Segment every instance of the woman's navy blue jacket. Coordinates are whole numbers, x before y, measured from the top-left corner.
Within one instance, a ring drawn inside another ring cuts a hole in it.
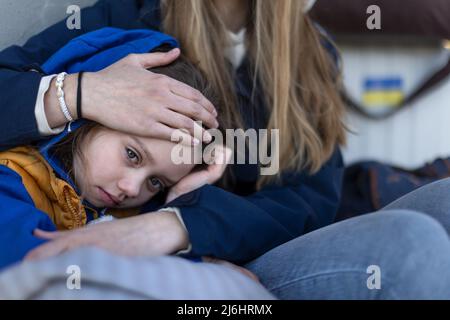
[[[338,149],[316,174],[284,172],[281,184],[265,186],[261,191],[255,191],[255,184],[259,171],[257,165],[249,164],[232,165],[236,180],[235,188],[231,192],[212,185],[207,185],[195,191],[180,197],[168,205],[180,208],[181,214],[187,228],[192,246],[191,255],[197,256],[206,255],[241,263],[254,259],[269,250],[281,244],[313,230],[327,225],[333,222],[340,198],[343,172],[343,163]],[[4,149],[21,144],[28,144],[41,139],[34,114],[34,110],[40,79],[46,75],[41,66],[48,58],[70,40],[87,32],[108,26],[126,29],[137,29],[148,28],[159,30],[160,21],[159,0],[100,0],[94,6],[81,10],[81,29],[68,30],[64,20],[48,28],[28,41],[23,47],[13,46],[0,52],[0,148]],[[238,68],[236,78],[236,88],[242,115],[247,127],[258,129],[266,127],[267,119],[260,93],[254,95],[256,99],[252,100],[252,79],[250,75],[248,62],[244,60],[243,64]],[[148,210],[154,208],[149,204]]]

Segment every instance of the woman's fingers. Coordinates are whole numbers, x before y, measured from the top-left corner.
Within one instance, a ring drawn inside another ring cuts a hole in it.
[[[183,194],[190,192],[206,184],[213,184],[221,178],[227,165],[230,161],[232,153],[231,149],[222,145],[216,145],[211,153],[207,155],[206,163],[209,163],[206,169],[202,169],[197,171],[193,171],[183,178],[176,184],[170,188],[166,198],[166,204]]]
[[[68,250],[89,244],[91,242],[92,236],[91,238],[92,233],[86,232],[86,228],[79,229],[59,232],[49,232],[38,229],[35,229],[34,234],[35,235],[41,238],[51,240],[39,246],[32,250],[25,256],[24,260],[31,260],[42,259],[58,255]]]
[[[207,170],[208,172],[208,183],[212,184],[216,182],[217,180],[221,178],[227,166],[230,162],[232,154],[232,150],[224,145],[215,145],[211,151],[206,153],[204,161],[208,164]]]
[[[170,188],[165,201],[166,204],[184,194],[192,191],[208,183],[210,179],[208,171],[205,169],[197,171],[193,171],[183,178],[177,183]]]
[[[41,245],[30,251],[24,258],[24,260],[35,260],[42,259],[58,255],[67,250],[68,246],[68,245],[67,241],[63,240],[54,240],[47,243]]]
[[[31,250],[25,257],[24,260],[30,260],[41,259],[57,255],[72,248],[74,248],[88,242],[90,238],[82,231],[86,230],[84,228],[74,230],[50,232],[39,229],[35,229],[33,233],[36,236],[42,239],[51,240]]]
[[[218,127],[215,108],[199,91],[181,82],[164,75],[145,70],[148,67],[163,65],[171,62],[180,54],[178,49],[171,53],[164,53],[160,52],[144,54],[132,54],[110,66],[98,72],[86,73],[83,79],[83,113],[86,118],[97,122],[107,127],[120,131],[141,136],[170,140],[175,129],[185,129],[193,136],[195,129],[200,129],[201,125],[193,125],[194,120],[201,121],[207,127],[214,128]],[[201,134],[205,135],[205,131],[202,127]],[[193,141],[197,137],[192,137],[189,142]],[[204,140],[208,141],[207,133]],[[174,116],[174,112],[180,115]]]
[[[53,232],[46,231],[39,229],[35,229],[33,233],[35,236],[44,239],[55,239],[62,236],[64,233],[65,232],[55,231],[51,231]]]
[[[198,103],[204,107],[208,112],[212,114],[216,117],[217,115],[217,111],[213,104],[207,99],[197,90],[182,82],[175,80],[171,88],[171,91],[180,96],[190,100]]]
[[[199,144],[200,140],[191,136],[185,129],[175,129],[161,123],[156,123],[153,127],[153,133],[152,137],[170,141],[176,142],[186,146],[194,146]]]
[[[173,110],[187,115],[196,120],[202,121],[209,128],[218,128],[218,123],[216,119],[217,115],[217,111],[211,102],[207,99],[197,90],[179,81],[172,79],[172,80],[169,86],[171,92],[179,97],[174,102]]]
[[[213,148],[207,152],[206,152],[204,161],[208,164],[213,165],[225,165],[225,166],[230,163],[231,158],[232,154],[232,150],[224,145],[220,145],[218,144],[210,147]]]
[[[180,113],[175,112],[170,110],[166,110],[163,114],[160,115],[160,119],[161,123],[173,128],[177,128],[184,129],[194,138],[198,140],[202,140],[207,143],[211,142],[212,138],[211,134],[204,129],[199,123],[188,117]]]
[[[128,58],[137,59],[138,63],[144,68],[149,68],[167,65],[177,59],[180,53],[180,48],[175,48],[167,52],[159,52],[139,54],[132,55]]]

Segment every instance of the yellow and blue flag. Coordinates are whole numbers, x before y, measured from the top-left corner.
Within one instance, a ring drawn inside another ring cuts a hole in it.
[[[399,77],[380,77],[378,78],[368,78],[364,80],[363,87],[363,93],[362,100],[364,105],[369,108],[383,108],[381,109],[389,108],[393,108],[401,104],[405,97],[403,89],[403,79]]]

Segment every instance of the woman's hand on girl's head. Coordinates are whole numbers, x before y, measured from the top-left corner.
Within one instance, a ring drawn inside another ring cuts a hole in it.
[[[210,128],[218,128],[218,123],[216,119],[217,113],[213,105],[197,90],[181,82],[166,76],[146,70],[148,68],[166,65],[178,58],[180,52],[178,48],[166,53],[160,52],[141,54],[131,54],[99,72],[85,73],[82,82],[83,102],[82,111],[85,118],[95,121],[110,128],[136,135],[170,140],[173,133],[176,129],[184,129],[189,131],[182,143],[192,143],[194,135],[194,127],[200,127],[195,121],[200,121]]]
[[[50,240],[32,250],[26,255],[25,260],[32,260],[48,258],[76,248],[87,246],[95,246],[109,251],[119,255],[132,256],[144,256],[167,255],[187,248],[189,244],[188,234],[174,212],[152,212],[154,213],[143,214],[129,218],[118,219],[68,231],[49,232],[37,229],[34,231],[34,235],[39,238]]]
[[[199,188],[206,184],[212,184],[218,181],[222,176],[227,166],[230,162],[232,154],[232,150],[222,145],[214,146],[214,153],[206,155],[207,159],[204,159],[208,166],[204,169],[198,170],[194,170],[183,178],[170,188],[166,198],[166,204],[170,202],[176,198]]]

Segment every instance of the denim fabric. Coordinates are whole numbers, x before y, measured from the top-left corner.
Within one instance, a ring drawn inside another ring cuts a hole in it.
[[[423,187],[403,197],[377,212],[342,221],[309,233],[293,240],[270,251],[247,265],[273,294],[282,299],[450,299],[450,243],[448,233],[450,229],[450,179],[445,179]],[[368,280],[375,273],[368,267],[374,265],[380,267],[380,289],[369,289]]]

